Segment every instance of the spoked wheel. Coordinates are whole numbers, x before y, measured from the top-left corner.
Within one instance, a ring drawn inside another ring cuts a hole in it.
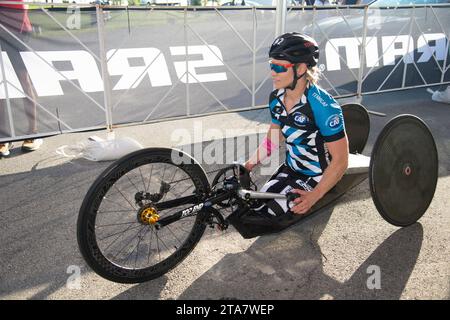
[[[159,148],[150,148],[131,153],[113,164],[100,175],[89,190],[82,204],[78,218],[77,233],[79,248],[88,265],[101,276],[109,280],[122,283],[137,283],[147,281],[161,276],[176,266],[189,254],[199,241],[205,229],[205,218],[207,213],[201,211],[197,215],[180,219],[165,226],[158,230],[157,220],[196,204],[209,192],[209,185],[205,172],[191,157],[178,150]],[[176,199],[188,199],[181,204]]]

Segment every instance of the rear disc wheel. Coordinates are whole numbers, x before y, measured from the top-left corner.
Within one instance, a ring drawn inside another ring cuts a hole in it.
[[[401,115],[392,119],[381,131],[373,147],[369,169],[369,183],[373,201],[381,216],[388,222],[396,226],[405,227],[411,225],[421,218],[428,208],[434,196],[438,178],[438,155],[436,145],[430,129],[420,118],[410,115]]]

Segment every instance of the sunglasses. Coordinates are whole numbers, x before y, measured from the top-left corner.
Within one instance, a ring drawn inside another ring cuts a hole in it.
[[[294,66],[294,64],[281,64],[272,62],[272,60],[269,61],[269,62],[271,70],[272,70],[276,73],[283,73],[288,71],[288,67],[289,68]]]

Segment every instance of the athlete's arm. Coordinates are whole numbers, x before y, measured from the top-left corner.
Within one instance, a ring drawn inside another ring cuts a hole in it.
[[[249,159],[245,163],[244,165],[247,170],[251,171],[255,166],[259,164],[271,155],[275,150],[279,148],[280,144],[284,138],[281,132],[280,126],[272,122],[265,137],[263,141]]]

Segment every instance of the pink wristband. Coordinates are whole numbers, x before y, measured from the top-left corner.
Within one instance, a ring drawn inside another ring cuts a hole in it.
[[[270,156],[273,150],[275,150],[277,147],[278,146],[269,139],[266,138],[268,137],[265,137],[262,142],[262,146],[266,149],[268,157],[269,156]]]

